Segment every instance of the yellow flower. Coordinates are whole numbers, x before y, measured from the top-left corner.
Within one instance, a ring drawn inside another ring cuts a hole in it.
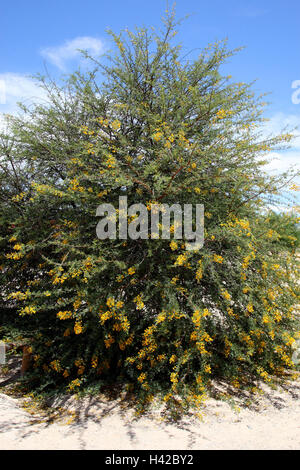
[[[156,322],[159,323],[163,322],[166,318],[166,315],[164,313],[160,313],[157,317],[157,318]]]
[[[57,313],[57,317],[61,320],[65,320],[71,318],[72,318],[72,312],[70,311],[61,311]]]
[[[250,314],[251,313],[254,311],[254,308],[252,304],[250,302],[247,306],[247,310]]]
[[[228,339],[226,336],[225,341],[225,347],[224,352],[226,357],[228,357],[230,353],[232,345],[232,344]]]
[[[23,315],[31,315],[36,313],[36,308],[32,306],[26,306],[25,308],[21,309],[20,313],[21,317]]]
[[[231,295],[229,294],[227,290],[223,290],[222,292],[222,296],[227,300],[229,300],[227,301],[231,300]]]
[[[222,264],[224,259],[222,256],[214,254],[213,261],[217,263]]]
[[[199,266],[196,272],[196,276],[195,277],[198,283],[202,278],[203,276],[202,264],[202,262],[201,258],[198,262]]]
[[[170,381],[175,384],[179,382],[178,381],[177,373],[171,373],[170,377]]]
[[[81,383],[82,382],[78,379],[73,380],[70,384],[69,383],[68,389],[71,391],[75,389],[76,387],[80,387]]]
[[[74,331],[76,335],[81,334],[83,330],[83,329],[82,325],[80,321],[76,321],[74,327]]]
[[[115,302],[113,298],[109,297],[106,303],[108,307],[113,307],[115,303]]]
[[[138,380],[141,384],[146,378],[146,373],[141,373],[138,378]]]
[[[208,309],[206,307],[203,311],[202,315],[203,317],[211,315],[210,314],[210,313]]]
[[[116,164],[116,159],[110,155],[109,156],[105,163],[108,168],[115,168]]]
[[[269,332],[269,336],[270,336],[273,341],[275,337],[275,333],[274,330],[272,330]]]
[[[13,248],[16,250],[21,250],[22,246],[23,245],[17,244],[15,244]]]
[[[234,315],[233,314],[233,309],[232,308],[228,308],[227,311],[230,316]]]
[[[60,364],[58,360],[55,360],[50,363],[50,367],[57,372],[58,372],[62,369],[61,368]]]
[[[128,274],[131,275],[135,274],[135,272],[136,272],[134,267],[130,267],[128,270]]]
[[[172,251],[176,250],[178,247],[178,245],[173,239],[170,244],[170,247]]]
[[[144,303],[142,299],[141,295],[139,295],[134,298],[134,303],[135,301],[137,310],[139,310],[143,309],[144,305]]]
[[[111,123],[111,127],[115,130],[119,130],[121,126],[121,124],[119,120],[115,120]]]
[[[240,384],[238,380],[239,379],[233,379],[231,383],[232,383],[232,385],[236,388],[240,388]]]
[[[218,119],[222,119],[226,117],[227,114],[225,110],[224,109],[220,109],[217,113],[216,115]]]
[[[276,322],[280,322],[282,318],[282,315],[277,309],[274,313],[274,317]]]
[[[20,291],[19,291],[12,293],[8,295],[8,299],[12,298],[18,300],[24,300],[30,295],[29,291],[27,291],[24,293]]]
[[[173,354],[169,360],[170,363],[172,363],[176,361],[176,355]]]
[[[158,141],[162,138],[162,133],[160,132],[156,132],[156,133],[152,135],[153,139],[153,140]]]
[[[107,321],[110,317],[111,319],[112,313],[109,311],[104,312],[106,313],[101,313],[100,316],[100,320],[102,324],[104,324],[106,320]]]
[[[157,356],[157,361],[160,361],[158,362],[165,360],[166,357],[165,354],[161,354]]]
[[[109,333],[104,341],[105,342],[105,346],[106,348],[110,348],[110,347],[115,341],[115,340]]]
[[[176,265],[181,266],[185,263],[186,259],[187,261],[186,255],[179,255],[176,260],[174,264],[176,267]]]

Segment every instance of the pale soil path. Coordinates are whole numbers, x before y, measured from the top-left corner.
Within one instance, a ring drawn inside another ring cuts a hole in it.
[[[284,391],[282,388],[275,390],[265,387],[265,394],[248,403],[247,407],[243,406],[239,411],[235,410],[226,402],[210,398],[203,410],[203,421],[190,416],[175,424],[164,421],[158,411],[153,411],[150,416],[135,419],[132,411],[124,406],[123,402],[102,397],[91,397],[78,400],[71,398],[51,404],[53,409],[61,408],[56,412],[59,419],[54,421],[33,411],[30,406],[27,412],[23,409],[24,400],[12,398],[0,392],[0,449],[105,449],[109,450],[156,449],[191,449],[300,449],[300,382],[288,383]],[[30,405],[30,398],[26,405]]]

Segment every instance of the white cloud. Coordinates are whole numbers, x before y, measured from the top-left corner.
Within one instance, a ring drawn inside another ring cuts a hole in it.
[[[0,79],[2,94],[2,98],[0,104],[0,127],[2,127],[4,122],[4,114],[15,114],[18,109],[17,102],[23,102],[28,105],[31,103],[46,102],[46,93],[34,80],[22,74],[10,73],[0,73]]]
[[[297,151],[290,150],[292,151],[273,152],[269,153],[268,156],[269,163],[264,167],[268,172],[281,173],[292,167],[295,168],[299,166],[300,158],[300,153],[296,150]]]
[[[271,152],[268,156],[269,156],[269,163],[263,167],[264,171],[273,176],[279,175],[286,171],[290,169],[297,170],[299,171],[300,167],[299,163],[300,161],[300,152],[297,150],[292,151],[275,152]],[[296,175],[290,183],[290,184],[280,190],[280,199],[282,202],[282,206],[283,204],[286,208],[290,203],[292,199],[294,205],[300,203],[300,197],[299,192],[291,191],[291,187],[293,183],[300,185],[300,177]],[[283,199],[287,197],[289,198],[287,200]]]
[[[260,139],[266,139],[277,136],[283,132],[292,132],[295,137],[289,144],[290,148],[282,150],[273,151],[260,156],[258,160],[263,160],[269,162],[261,168],[268,174],[272,176],[277,176],[289,170],[298,171],[300,170],[300,115],[288,114],[278,112],[271,117],[260,129],[261,133]],[[299,194],[289,189],[292,184],[292,182],[286,188],[282,188],[279,197],[280,204],[276,206],[267,205],[274,210],[278,211],[287,210],[287,209],[292,200],[294,205],[300,203]],[[298,175],[293,181],[295,183],[300,184],[300,179]],[[297,126],[299,129],[294,130]]]
[[[300,152],[300,106],[298,115],[292,114],[286,114],[282,112],[279,112],[274,115],[267,121],[263,127],[262,132],[263,130],[263,136],[266,138],[272,135],[274,136],[280,134],[285,128],[289,131],[293,129],[299,127],[293,133],[295,137],[291,143],[291,145],[294,150],[298,149]]]
[[[291,214],[292,215],[297,216],[299,212],[299,210],[297,206],[293,206],[286,204],[267,204],[265,208],[265,211],[269,211],[269,210],[273,211],[277,213]]]
[[[36,81],[29,77],[21,74],[11,73],[0,73],[0,82],[4,85],[2,86],[3,92],[3,96],[0,105],[0,112],[10,113],[16,111],[16,103],[19,101],[26,101],[30,100],[35,102],[39,101],[45,97],[45,92],[38,85]]]
[[[41,50],[41,55],[47,59],[61,70],[66,70],[67,66],[67,62],[76,59],[80,58],[80,53],[77,49],[86,50],[93,55],[98,55],[103,53],[105,49],[102,40],[93,37],[85,36],[83,37],[78,37],[71,40],[65,41],[65,43],[59,46],[55,47],[51,47],[45,48]]]
[[[286,132],[292,130],[295,137],[290,143],[290,148],[285,150],[280,150],[272,152],[261,158],[265,160],[269,160],[269,162],[264,168],[268,173],[275,174],[281,173],[292,167],[300,169],[300,115],[286,114],[279,112],[272,116],[269,121],[266,122],[262,128],[262,138],[266,139],[267,138],[278,135],[286,128]],[[293,131],[297,126],[299,129]]]

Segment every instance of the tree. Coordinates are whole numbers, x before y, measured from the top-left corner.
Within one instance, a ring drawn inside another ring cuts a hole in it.
[[[146,401],[161,392],[167,401],[180,394],[189,403],[199,403],[212,377],[225,377],[238,387],[259,376],[267,381],[291,366],[292,347],[298,328],[294,311],[297,296],[295,246],[279,245],[280,236],[264,213],[266,207],[290,181],[294,175],[269,176],[264,170],[264,161],[259,157],[291,140],[291,133],[265,139],[261,137],[263,96],[256,97],[247,83],[235,83],[220,73],[220,67],[233,54],[223,42],[208,46],[193,62],[180,59],[180,46],[172,44],[177,24],[172,13],[164,21],[164,28],[160,35],[143,28],[127,33],[127,40],[111,32],[118,52],[100,61],[90,57],[94,67],[90,72],[75,72],[62,85],[40,76],[40,84],[48,93],[48,103],[23,108],[23,115],[10,119],[9,133],[2,136],[1,163],[2,299],[17,307],[17,314],[32,337],[35,386],[46,388],[62,386],[74,391],[89,383],[125,383]],[[119,195],[127,196],[128,204],[143,203],[151,210],[151,203],[205,204],[205,241],[202,249],[188,252],[184,241],[157,239],[99,240],[96,236],[96,207],[103,202],[118,206]]]

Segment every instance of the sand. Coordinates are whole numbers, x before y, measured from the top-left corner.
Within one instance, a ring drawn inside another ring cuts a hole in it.
[[[66,397],[55,400],[44,413],[36,409],[32,398],[14,398],[0,392],[0,449],[32,449],[36,450],[73,449],[139,450],[144,449],[170,450],[229,449],[300,449],[300,380],[286,383],[284,388],[279,387],[275,390],[264,385],[264,393],[253,397],[236,394],[236,405],[232,406],[226,401],[209,397],[202,411],[202,420],[191,414],[176,422],[171,422],[163,418],[161,410],[155,408],[145,416],[137,418],[132,408],[121,399],[109,399],[103,396],[79,398]]]

